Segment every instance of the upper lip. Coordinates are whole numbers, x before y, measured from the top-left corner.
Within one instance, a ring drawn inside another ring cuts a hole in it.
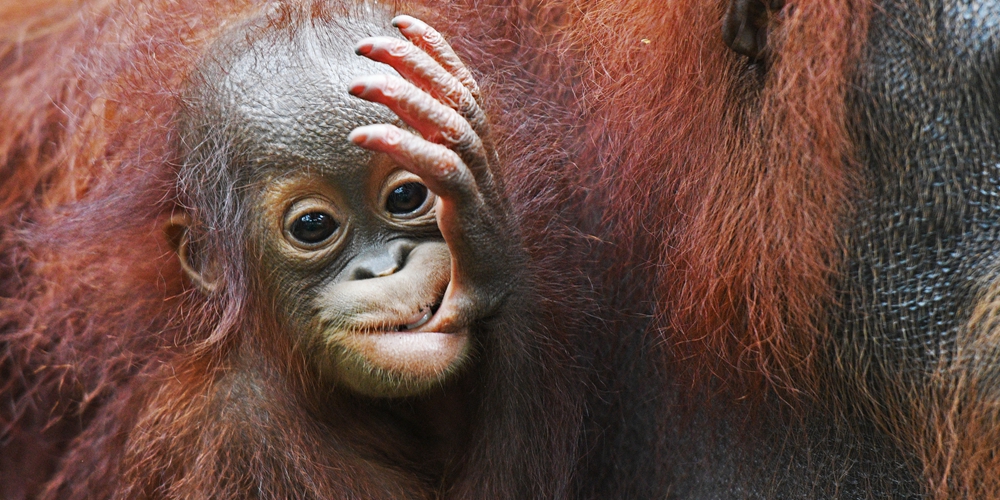
[[[374,324],[359,324],[349,329],[361,333],[372,334],[392,332],[414,332],[418,329],[431,322],[435,315],[441,304],[440,298],[436,303],[429,305],[420,307],[417,311],[407,317],[397,317],[398,319],[386,319]]]

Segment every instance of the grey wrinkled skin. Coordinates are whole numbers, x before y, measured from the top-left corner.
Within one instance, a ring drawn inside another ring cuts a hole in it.
[[[861,183],[852,216],[845,229],[848,261],[842,286],[843,300],[842,322],[835,330],[841,347],[838,354],[865,371],[869,390],[876,394],[913,387],[919,391],[928,381],[928,375],[945,365],[977,356],[961,340],[985,332],[967,332],[971,311],[986,294],[997,273],[998,223],[1000,216],[1000,109],[997,77],[1000,35],[1000,2],[987,0],[912,2],[889,0],[875,6],[869,36],[852,101]],[[991,357],[982,363],[1000,362]]]
[[[319,26],[312,23],[296,23],[295,27],[277,31],[253,30],[234,30],[210,51],[214,56],[203,63],[190,87],[198,91],[188,97],[183,127],[188,155],[199,159],[198,148],[214,155],[213,147],[240,152],[240,158],[231,158],[233,174],[241,178],[250,172],[257,177],[242,179],[244,184],[269,176],[281,174],[271,165],[317,170],[333,177],[369,160],[373,155],[346,141],[347,133],[359,126],[378,122],[399,123],[398,118],[383,106],[357,99],[347,94],[348,83],[356,77],[371,74],[396,74],[390,67],[354,55],[350,49],[355,43],[354,36],[397,35],[384,26],[376,26],[364,16],[339,17],[329,21],[330,26]],[[231,143],[211,145],[201,142],[215,136],[224,137]],[[247,32],[264,34],[261,40],[240,39]],[[240,168],[239,160],[254,162],[253,168]]]
[[[742,429],[739,423],[748,410],[738,404],[716,399],[696,426],[681,426],[677,436],[667,437],[692,463],[674,465],[670,498],[927,498],[929,494],[918,451],[906,443],[908,432],[926,429],[935,395],[958,374],[972,374],[980,385],[958,394],[967,401],[994,401],[1000,394],[1000,339],[997,326],[985,321],[970,325],[975,308],[997,298],[1000,210],[1000,0],[874,0],[867,39],[850,82],[848,129],[855,148],[848,209],[840,230],[845,257],[834,282],[838,300],[829,306],[831,340],[817,355],[825,386],[817,401],[799,404],[802,426],[783,418],[782,403],[765,404],[755,410],[775,424]]]
[[[280,30],[265,30],[255,26],[235,30],[217,42],[193,79],[182,118],[183,146],[186,160],[180,176],[182,189],[191,205],[200,208],[203,227],[212,229],[204,237],[230,241],[243,241],[248,226],[229,227],[235,222],[246,220],[258,221],[264,186],[276,179],[308,174],[343,188],[344,203],[354,207],[365,206],[369,194],[357,171],[370,166],[375,155],[346,140],[353,128],[374,123],[402,123],[387,107],[352,97],[346,90],[352,79],[369,74],[397,74],[390,67],[355,55],[352,49],[360,36],[395,36],[386,14],[361,5],[352,16],[335,16],[327,21],[295,22]],[[400,235],[384,226],[376,215],[361,211],[349,214],[353,224],[366,230],[353,232],[342,254],[357,256]],[[307,279],[312,287],[335,275],[347,265],[346,259],[336,259],[324,273],[313,272]],[[271,287],[280,290],[299,289],[301,282],[292,287],[273,274],[268,280]],[[417,231],[423,236],[441,239],[436,227]],[[233,255],[233,249],[218,250],[220,254]]]
[[[1000,216],[1000,111],[997,79],[1000,33],[1000,2],[985,0],[904,1],[888,0],[874,5],[868,38],[852,91],[850,128],[857,150],[857,185],[851,196],[852,207],[843,229],[846,259],[838,285],[841,303],[833,310],[833,347],[823,355],[830,364],[843,370],[841,403],[871,420],[867,425],[903,420],[902,426],[919,429],[928,424],[928,403],[955,373],[975,373],[981,384],[964,398],[996,397],[996,366],[1000,364],[986,330],[968,325],[974,309],[986,298],[997,273],[998,223]],[[900,497],[919,496],[920,484],[887,493]],[[919,460],[903,450],[901,460],[909,463],[919,482]]]

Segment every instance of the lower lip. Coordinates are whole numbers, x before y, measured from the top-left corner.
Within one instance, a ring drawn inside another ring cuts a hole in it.
[[[401,371],[420,376],[434,376],[443,372],[464,356],[469,337],[462,333],[418,332],[383,332],[375,334],[367,334],[352,338],[355,349],[363,353],[365,358],[380,368],[393,372]]]

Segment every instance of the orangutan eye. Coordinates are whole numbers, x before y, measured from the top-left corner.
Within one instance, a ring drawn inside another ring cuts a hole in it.
[[[386,210],[392,214],[397,215],[405,215],[414,212],[423,206],[428,196],[428,190],[423,184],[416,182],[411,182],[401,185],[392,190],[389,194],[386,201]]]
[[[321,212],[310,212],[300,216],[292,222],[289,232],[291,236],[300,242],[310,245],[314,245],[322,242],[326,240],[336,231],[339,226],[337,222],[331,215]]]

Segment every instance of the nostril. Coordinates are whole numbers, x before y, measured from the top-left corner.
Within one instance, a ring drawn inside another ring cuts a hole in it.
[[[349,274],[349,279],[354,280],[361,280],[387,276],[397,272],[399,267],[395,262],[391,255],[383,254],[365,260],[354,267]]]
[[[352,272],[349,279],[354,280],[361,280],[374,278],[376,276],[366,265],[362,265],[356,267]]]
[[[348,271],[347,275],[349,280],[361,280],[389,276],[397,272],[404,267],[406,260],[417,244],[407,240],[399,240],[389,244],[388,248],[384,248],[376,254],[365,257]]]

